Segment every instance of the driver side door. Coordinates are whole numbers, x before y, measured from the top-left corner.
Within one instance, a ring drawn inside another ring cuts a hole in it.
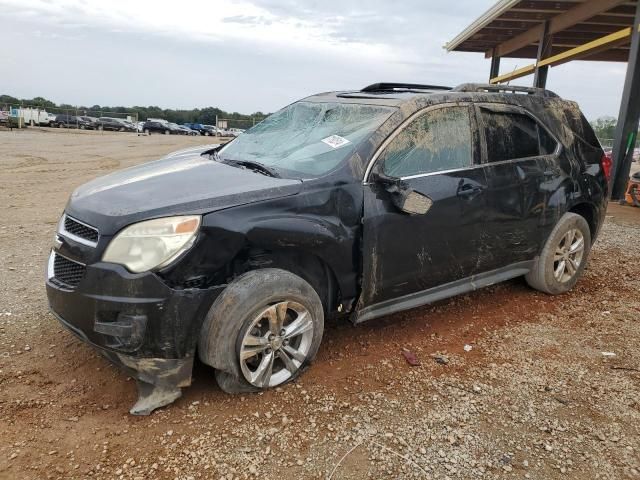
[[[484,170],[480,164],[481,154],[474,109],[469,105],[456,104],[428,108],[410,117],[401,128],[391,135],[374,156],[374,165],[364,187],[363,264],[362,291],[356,322],[427,303],[427,295],[452,283],[484,271],[484,233],[483,222],[485,215],[487,185]],[[407,213],[399,207],[398,197],[409,193],[426,207],[426,211],[419,213]]]

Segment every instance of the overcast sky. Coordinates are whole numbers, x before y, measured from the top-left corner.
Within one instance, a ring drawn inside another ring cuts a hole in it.
[[[454,85],[468,81],[487,81],[489,62],[480,54],[448,53],[441,47],[493,4],[492,0],[425,1],[421,0],[252,0],[248,1],[208,0],[153,1],[147,0],[0,0],[0,24],[2,28],[0,55],[0,92],[23,98],[42,96],[58,103],[90,105],[156,105],[167,108],[187,108],[211,106],[244,113],[275,110],[303,96],[322,91],[359,88],[382,80]],[[590,119],[603,115],[617,116],[624,77],[625,63],[576,62],[550,69],[548,87],[566,98],[577,100]],[[530,60],[503,60],[502,72],[528,64]],[[514,83],[530,85],[533,77],[526,77]]]

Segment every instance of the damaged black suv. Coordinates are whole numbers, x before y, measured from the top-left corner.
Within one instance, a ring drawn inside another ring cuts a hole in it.
[[[174,153],[160,160],[111,174],[80,186],[71,196],[61,218],[48,264],[46,283],[50,307],[62,324],[137,379],[140,396],[131,413],[145,414],[180,397],[181,388],[189,385],[195,355],[215,369],[215,377],[224,392],[247,392],[277,386],[295,379],[313,359],[319,347],[326,317],[343,315],[356,323],[418,306],[522,275],[532,287],[554,295],[569,291],[581,275],[606,211],[610,163],[577,105],[543,89],[466,84],[453,88],[425,85],[381,83],[360,90],[317,94],[287,106],[223,147],[210,146]]]

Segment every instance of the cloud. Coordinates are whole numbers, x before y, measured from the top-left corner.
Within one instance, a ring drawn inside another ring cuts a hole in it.
[[[489,63],[480,54],[446,53],[441,47],[492,4],[491,0],[432,1],[406,0],[400,3],[383,0],[241,0],[161,2],[150,0],[0,0],[0,20],[5,38],[15,38],[11,48],[0,49],[0,74],[17,69],[29,75],[2,75],[4,93],[27,97],[41,95],[66,103],[150,104],[185,107],[213,105],[237,111],[270,111],[315,91],[356,88],[378,81],[404,81],[455,85],[469,81],[486,81]],[[616,114],[624,71],[621,65],[580,62],[550,70],[550,86],[580,102],[589,116]],[[510,70],[511,61],[504,60],[503,71]],[[591,81],[576,83],[574,78],[587,78]],[[518,82],[531,83],[529,77]]]

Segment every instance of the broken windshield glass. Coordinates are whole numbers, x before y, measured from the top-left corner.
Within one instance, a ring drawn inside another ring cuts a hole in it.
[[[394,108],[371,105],[336,103],[297,102],[275,113],[237,138],[218,153],[222,161],[254,161],[273,168],[287,176],[313,178],[328,172],[350,156],[361,142],[367,138],[393,113]]]

